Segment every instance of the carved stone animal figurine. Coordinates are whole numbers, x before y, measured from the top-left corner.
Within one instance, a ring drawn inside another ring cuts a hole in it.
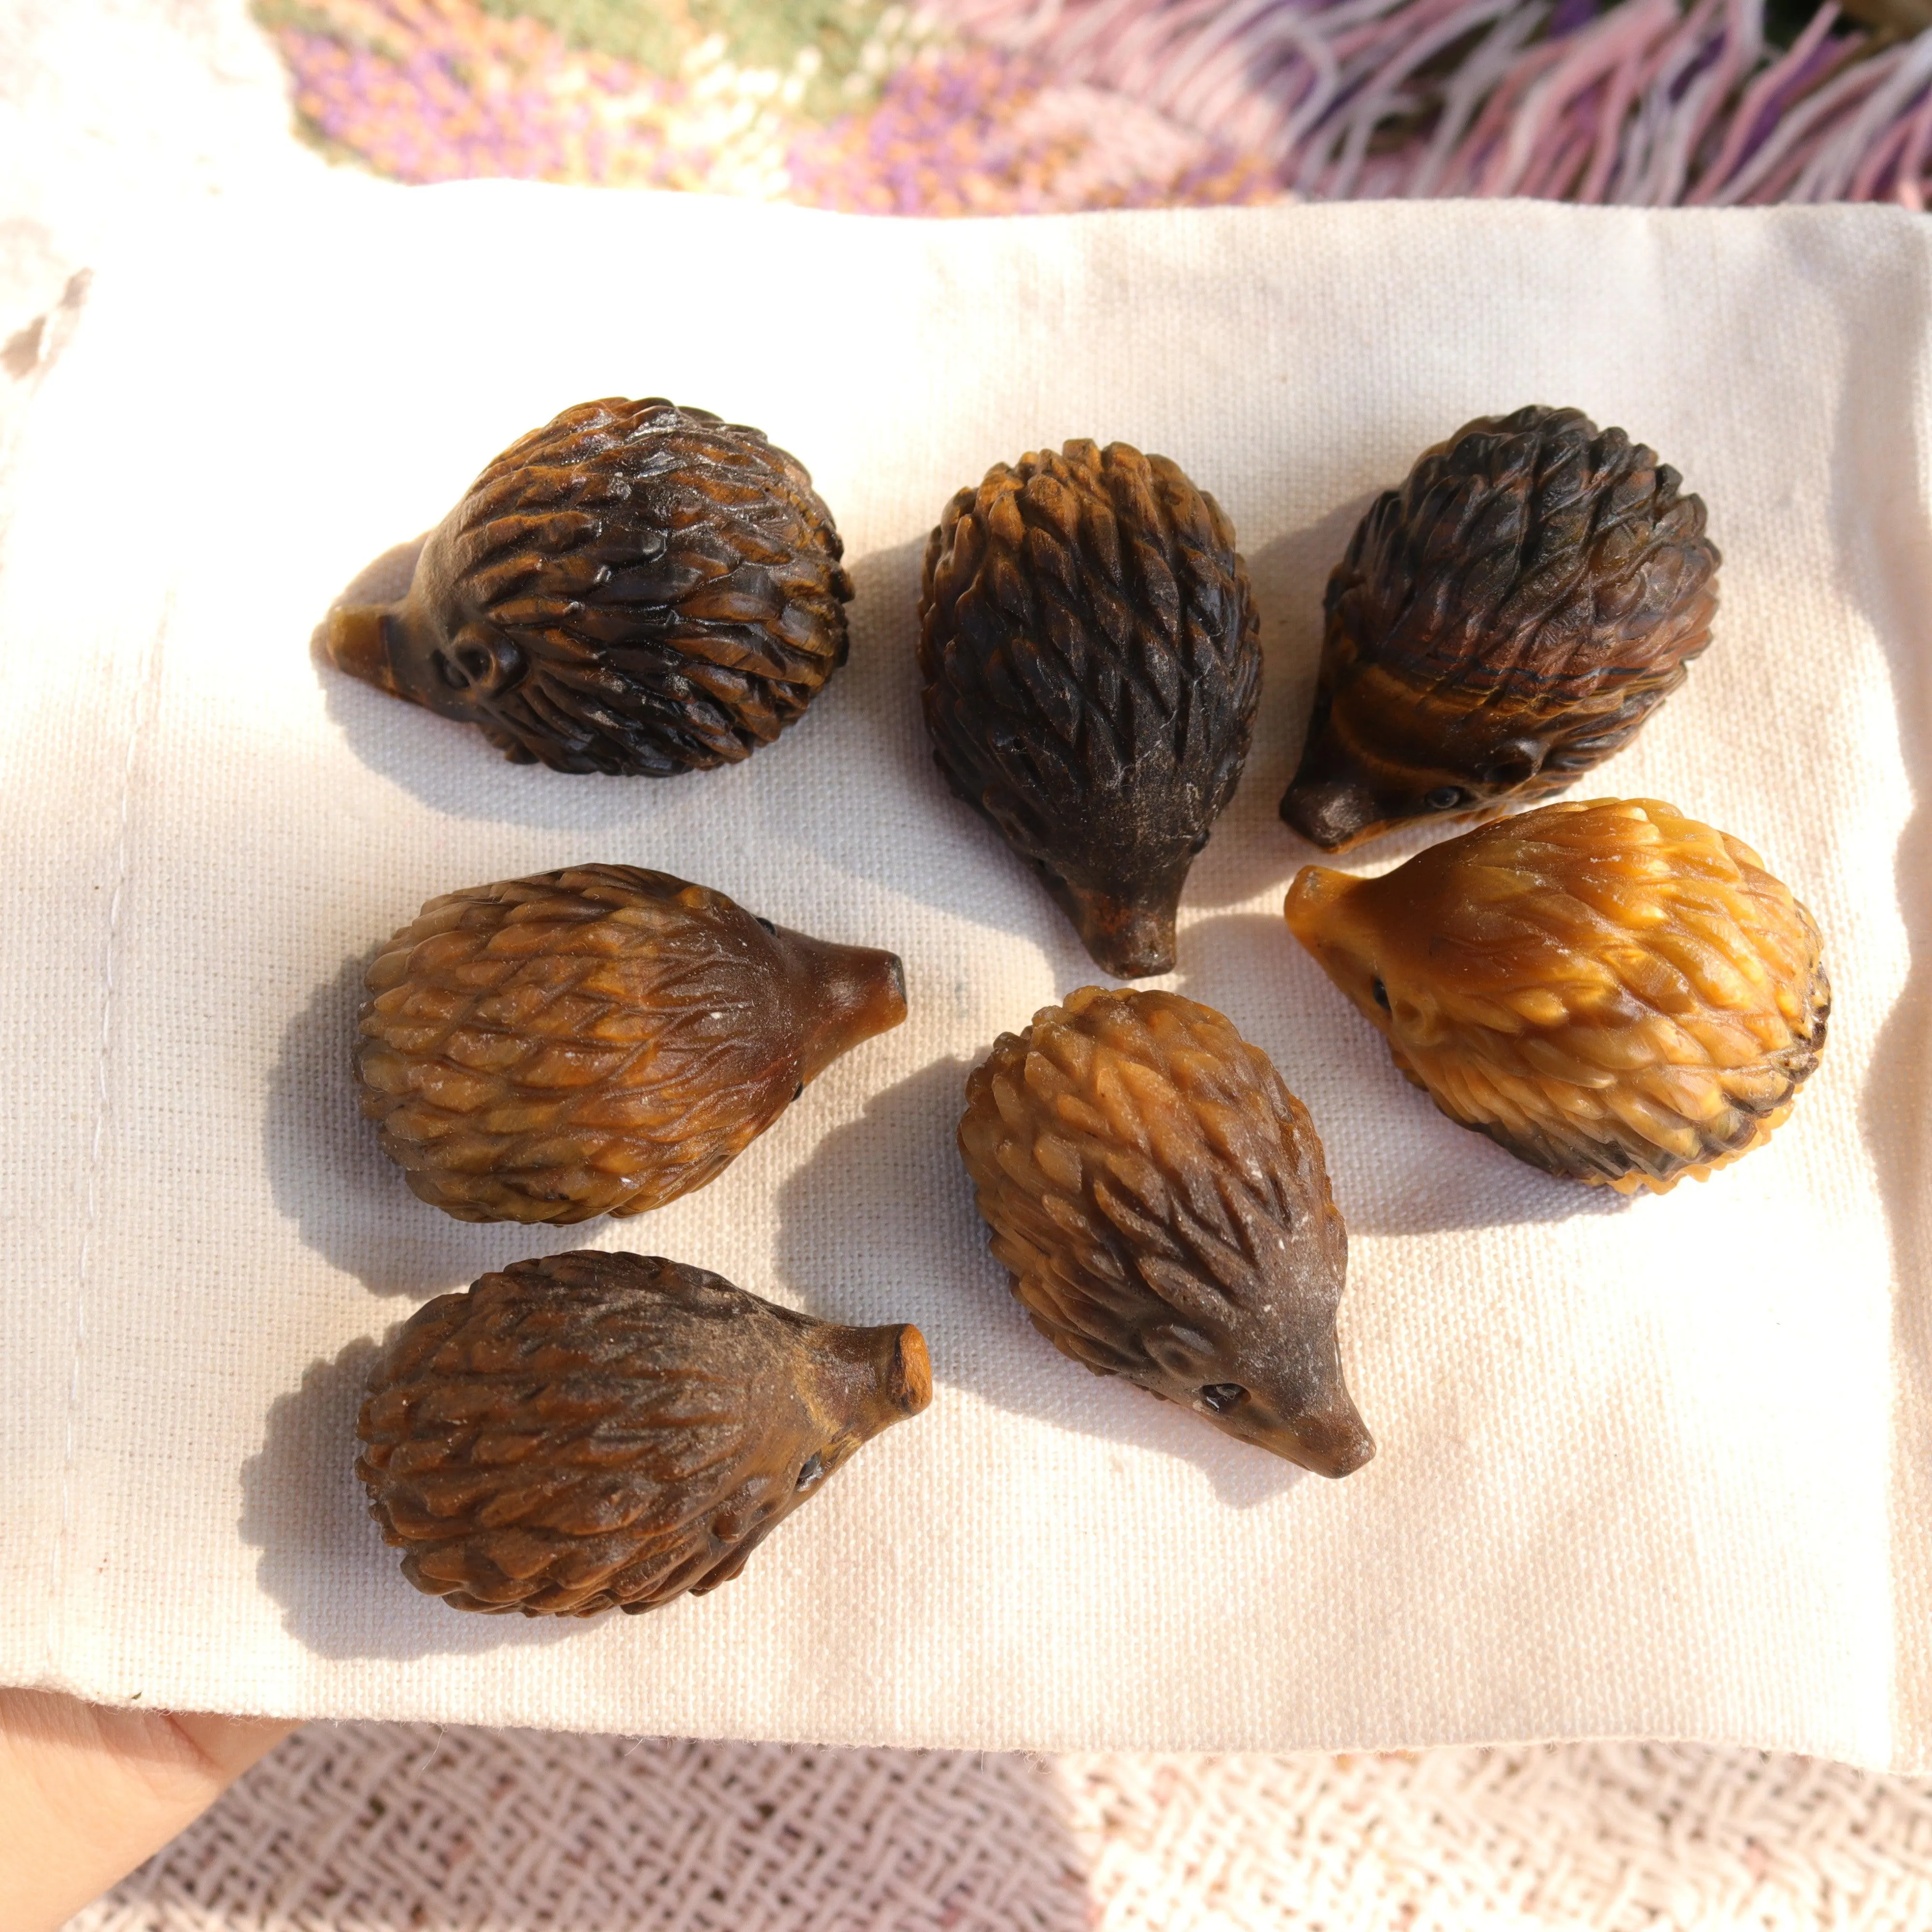
[[[1004,1034],[970,1079],[958,1140],[998,1257],[1036,1328],[1063,1352],[1097,1374],[1121,1376],[1200,1415],[1227,1434],[1330,1478],[1346,1475],[1370,1459],[1375,1446],[1344,1384],[1334,1325],[1346,1270],[1346,1238],[1310,1118],[1263,1054],[1214,1010],[1171,994],[1084,988],[1040,1012],[1022,1035]]]
[[[803,466],[756,430],[652,397],[606,399],[573,406],[497,456],[423,545],[407,596],[398,604],[338,610],[326,633],[327,654],[344,671],[451,718],[475,724],[510,760],[567,772],[666,776],[742,760],[796,720],[848,653],[844,604],[852,596],[839,537]]]
[[[831,944],[776,927],[712,890],[638,867],[588,866],[462,890],[430,900],[370,967],[356,1064],[364,1114],[380,1123],[382,1143],[418,1196],[460,1220],[572,1223],[602,1214],[630,1216],[662,1204],[711,1180],[834,1059],[906,1016],[902,965],[891,952]]]
[[[1579,410],[1532,407],[1471,422],[1420,457],[1401,489],[1383,493],[1363,519],[1326,590],[1326,625],[1316,698],[1299,766],[1280,808],[1286,822],[1316,845],[1338,852],[1418,819],[1466,819],[1558,793],[1627,742],[1709,641],[1719,553],[1706,537],[1704,503],[1681,491],[1678,474],[1616,428],[1601,432]]]
[[[701,1269],[631,1253],[583,1251],[520,1262],[428,1304],[406,1322],[378,1366],[360,1413],[358,1472],[386,1542],[404,1550],[403,1573],[418,1588],[461,1610],[537,1616],[644,1612],[686,1592],[702,1595],[737,1575],[762,1540],[870,1438],[928,1404],[932,1375],[921,1332],[909,1324],[855,1328],[815,1321],[773,1304]]]
[[[1289,929],[1388,1042],[1395,1064],[1451,1118],[1548,1172],[1624,1192],[1665,1192],[1687,1174],[1700,1179],[1760,1144],[1785,1118],[1823,1046],[1831,994],[1814,920],[1748,845],[1654,800],[1606,800],[1550,805],[1434,845],[1381,878],[1362,878],[1312,866],[1297,876],[1286,902]]]
[[[927,545],[922,576],[920,655],[926,719],[939,766],[956,795],[988,818],[1016,852],[1033,865],[1100,966],[1120,978],[1161,974],[1173,966],[1175,910],[1188,870],[1235,788],[1246,755],[1259,687],[1258,620],[1232,527],[1218,506],[1167,458],[1082,440],[994,468],[950,501]]]

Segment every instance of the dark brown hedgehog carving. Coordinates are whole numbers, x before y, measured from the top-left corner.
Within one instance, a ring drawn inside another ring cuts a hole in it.
[[[738,1574],[758,1544],[869,1438],[928,1406],[931,1372],[920,1330],[907,1324],[855,1328],[814,1321],[766,1301],[708,1271],[655,1257],[584,1251],[519,1262],[427,1304],[405,1324],[379,1366],[360,1413],[358,1474],[370,1492],[370,1511],[416,1587],[469,1611],[590,1616],[612,1608],[641,1612],[685,1593],[703,1594]]]
[[[1664,1192],[1687,1174],[1700,1179],[1762,1143],[1783,1120],[1822,1049],[1831,994],[1812,917],[1748,846],[1656,800],[1606,800],[1550,805],[1436,844],[1382,878],[1367,879],[1310,866],[1296,878],[1286,903],[1289,928],[1388,1042],[1395,1064],[1450,1116],[1548,1172],[1624,1191]]]
[[[939,766],[956,794],[989,818],[1016,852],[1032,862],[1101,967],[1124,978],[1165,973],[1173,966],[1174,914],[1187,872],[1239,781],[1259,689],[1258,620],[1231,526],[1216,505],[1167,458],[1082,440],[992,468],[980,485],[956,494],[928,543],[922,574],[920,654],[926,717]]]
[[[326,649],[338,668],[447,717],[474,724],[512,760],[569,772],[665,776],[742,760],[793,722],[848,654],[844,604],[852,595],[838,534],[803,466],[756,430],[653,398],[607,399],[573,406],[500,454],[423,545],[408,595],[398,604],[345,608],[332,616]]]
[[[906,1012],[900,962],[890,952],[830,944],[772,926],[716,891],[638,867],[592,865],[470,889],[430,900],[370,967],[357,1065],[364,1114],[381,1124],[382,1144],[418,1196],[460,1220],[567,1223],[660,1206],[714,1178],[829,1064],[860,1042],[899,1023]]]
[[[1120,1376],[1200,1414],[1225,1432],[1328,1477],[1344,1476],[1369,1460],[1375,1447],[1344,1385],[1334,1328],[1346,1268],[1346,1238],[1310,1118],[1263,1054],[1216,1011],[1171,994],[1084,988],[1040,1012],[1022,1035],[1003,1035],[970,1079],[958,1139],[998,1258],[1035,1326],[1063,1352],[1098,1374]]]
[[[1472,814],[1556,794],[1627,742],[1708,642],[1720,554],[1705,536],[1706,508],[1697,496],[1680,494],[1678,474],[1618,428],[1600,432],[1580,410],[1533,407],[1472,422],[1420,458],[1400,490],[1384,492],[1364,517],[1329,583],[1318,689],[1299,766],[1280,808],[1286,822],[1315,844],[1336,852],[1415,819]]]

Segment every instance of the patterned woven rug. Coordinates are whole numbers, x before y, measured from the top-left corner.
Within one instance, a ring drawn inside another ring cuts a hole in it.
[[[1932,1785],[1810,1760],[1689,1747],[1604,1745],[1355,1759],[1078,1757],[1039,1761],[992,1754],[822,1750],[354,1724],[309,1726],[252,1772],[208,1816],[106,1899],[72,1921],[68,1932],[1528,1932],[1528,1928],[1765,1928],[1765,1932],[1921,1932],[1932,1922]]]
[[[505,174],[560,181],[708,188],[861,212],[950,214],[1315,196],[1514,195],[1651,204],[1888,199],[1923,208],[1932,156],[1932,0],[957,0],[920,9],[852,0],[256,0],[292,75],[303,124],[330,152],[409,182]]]

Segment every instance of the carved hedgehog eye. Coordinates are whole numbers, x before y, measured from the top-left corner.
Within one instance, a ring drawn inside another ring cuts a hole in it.
[[[1423,802],[1431,812],[1447,812],[1466,802],[1466,794],[1461,788],[1448,784],[1432,788],[1424,795]]]
[[[1390,1011],[1390,1003],[1384,981],[1378,976],[1374,979],[1372,986],[1372,995],[1376,1003],[1384,1011]]]
[[[799,1490],[803,1490],[819,1480],[824,1473],[824,1460],[821,1454],[814,1453],[800,1467],[795,1487]]]
[[[766,917],[754,915],[755,922],[769,934],[775,936],[776,929],[774,922]]]
[[[1199,1392],[1202,1404],[1216,1414],[1226,1414],[1247,1397],[1248,1391],[1241,1385],[1229,1383],[1218,1383],[1204,1386]]]
[[[801,1079],[795,1086],[792,1098],[794,1102],[801,1096],[804,1090],[805,1083]]]

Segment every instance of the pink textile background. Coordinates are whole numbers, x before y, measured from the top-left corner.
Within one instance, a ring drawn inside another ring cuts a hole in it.
[[[873,0],[700,0],[655,10],[602,0],[256,0],[290,71],[302,122],[329,151],[406,182],[503,176],[618,185],[700,188],[858,212],[946,215],[1313,198],[1514,195],[1654,206],[1883,199],[1922,208],[1932,166],[1932,37],[1923,0],[970,0],[910,9]]]

